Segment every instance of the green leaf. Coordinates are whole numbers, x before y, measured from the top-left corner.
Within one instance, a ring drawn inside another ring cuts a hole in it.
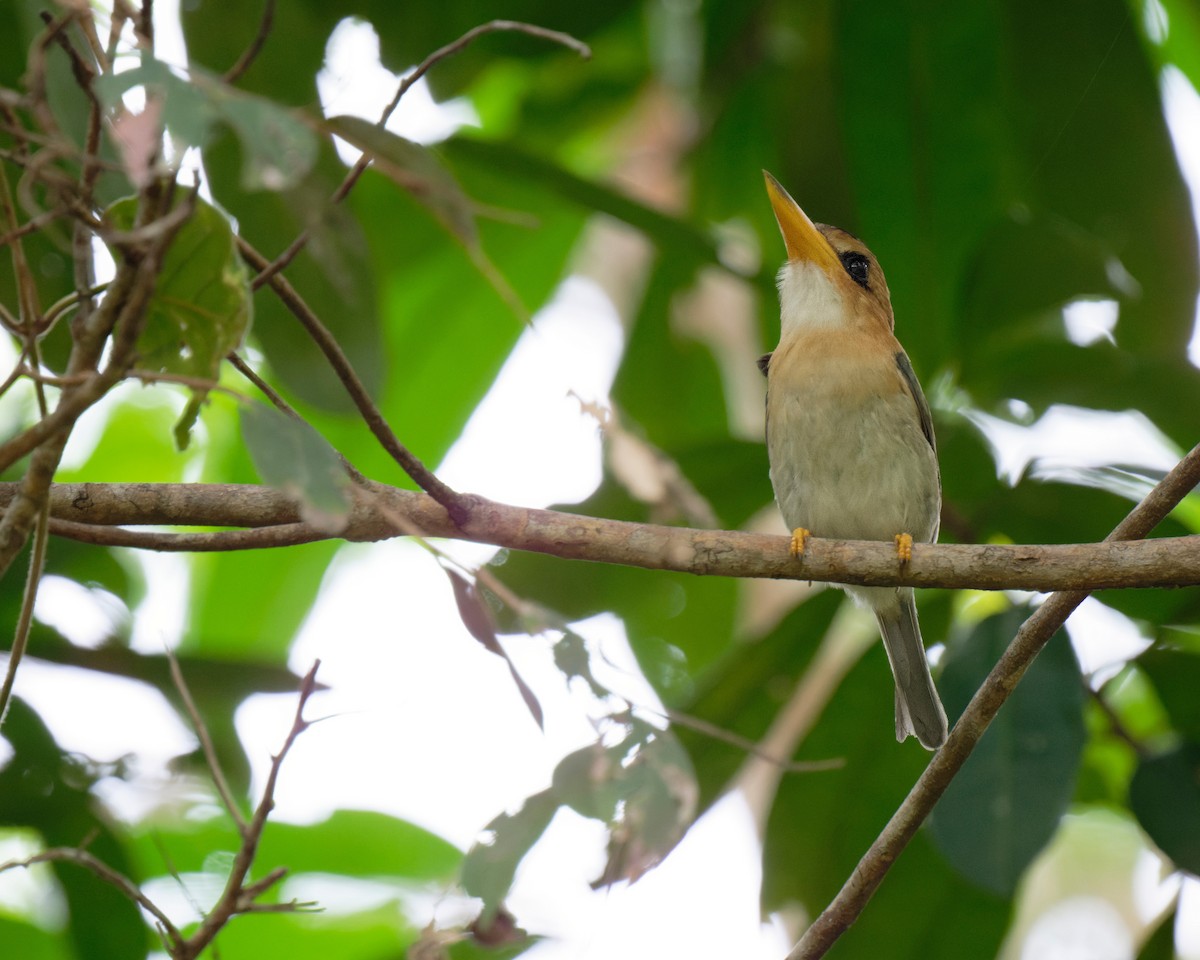
[[[1177,906],[1166,912],[1138,952],[1136,960],[1176,960],[1175,939],[1175,930],[1177,914]]]
[[[578,678],[583,681],[594,696],[601,699],[609,695],[610,691],[597,680],[592,671],[592,660],[583,637],[569,629],[564,629],[561,637],[554,645],[553,651],[555,666],[568,681]]]
[[[460,865],[463,856],[452,844],[416,825],[380,812],[357,810],[338,810],[322,821],[305,825],[268,822],[256,857],[262,873],[279,865],[287,866],[291,875],[314,873],[414,883],[449,882]],[[138,825],[134,833],[141,870],[147,876],[164,876],[173,868],[182,874],[206,869],[211,852],[237,849],[238,837],[231,823],[224,817],[202,820],[165,820],[160,817]]]
[[[653,733],[647,727],[638,732],[635,724],[635,738],[639,740],[638,749],[617,772],[617,782],[620,791],[619,820],[610,830],[607,864],[603,873],[595,882],[595,887],[625,881],[634,882],[664,859],[679,842],[691,824],[695,813],[698,790],[690,758],[671,732]]]
[[[376,167],[425,205],[452,234],[469,247],[477,246],[479,236],[475,226],[473,205],[452,176],[429,149],[362,118],[351,116],[335,116],[326,122],[327,129],[366,153],[374,160]]]
[[[982,334],[964,344],[964,354],[971,359],[969,369],[986,366],[988,351],[1007,341],[1040,333],[1039,339],[1065,338],[1062,322],[1056,311],[1070,301],[1084,295],[1127,298],[1138,294],[1137,286],[1123,272],[1114,250],[1103,238],[1057,218],[1024,212],[996,221],[980,241],[965,271],[967,279],[960,298],[965,322],[969,322]],[[1042,331],[1030,330],[1029,318],[1042,316],[1048,311],[1053,315]],[[1026,279],[1023,283],[1013,284],[1010,277],[1014,271]]]
[[[709,348],[697,340],[688,338],[671,329],[672,300],[690,288],[695,280],[694,265],[686,260],[678,261],[668,252],[662,252],[653,266],[651,277],[613,386],[612,396],[623,417],[637,426],[653,444],[670,454],[681,448],[728,439],[728,417],[719,368]]]
[[[145,325],[137,344],[140,366],[148,370],[216,381],[223,358],[242,342],[252,317],[249,283],[246,270],[237,253],[233,233],[227,218],[207,202],[194,198],[195,209],[176,234],[165,255],[147,311]],[[193,387],[193,398],[175,428],[177,448],[185,449],[206,390]],[[120,229],[130,229],[137,211],[137,199],[128,198],[111,205],[105,215]]]
[[[3,943],[8,956],[19,957],[23,960],[72,960],[72,952],[62,938],[39,927],[0,914],[0,943]]]
[[[527,799],[517,814],[502,814],[487,825],[485,838],[473,846],[464,860],[462,879],[466,891],[484,900],[483,923],[488,923],[503,902],[520,862],[545,831],[559,806],[568,806],[583,816],[607,822],[610,833],[608,864],[597,885],[637,879],[669,853],[683,836],[695,812],[696,786],[689,759],[672,733],[656,729],[641,721],[630,718],[625,738],[609,747],[599,741],[571,753],[557,764],[550,788]]]
[[[1194,87],[1200,88],[1200,12],[1187,0],[1162,0],[1162,9],[1165,29],[1162,36],[1154,37],[1150,47],[1163,60],[1175,65],[1186,74]],[[1143,30],[1151,18],[1153,8],[1146,8],[1146,18],[1142,22]]]
[[[560,164],[523,149],[515,141],[497,142],[461,135],[443,145],[449,155],[488,165],[510,177],[523,179],[589,211],[605,214],[638,230],[676,261],[687,261],[694,268],[704,265],[723,266],[714,238],[701,228],[681,218],[668,215],[603,184],[580,177]]]
[[[876,642],[842,680],[794,758],[799,761],[841,758],[844,766],[834,770],[792,773],[783,777],[769,815],[764,845],[763,906],[769,912],[791,903],[801,904],[812,916],[832,899],[927,764],[929,754],[912,740],[898,744],[894,735],[894,687],[882,642]],[[796,637],[796,643],[816,642],[817,638]],[[796,681],[791,681],[784,695],[790,695]],[[902,866],[907,850],[896,864]],[[897,878],[889,877],[884,889]]]
[[[447,242],[445,230],[422,204],[378,174],[368,170],[348,200],[369,235],[385,316],[388,355],[396,358],[397,374],[389,378],[380,398],[382,408],[406,445],[428,463],[436,463],[456,440],[471,413],[488,390],[524,327],[491,276],[481,270],[479,257],[457,243]],[[534,184],[510,180],[501,172],[456,154],[447,143],[442,149],[463,189],[482,205],[514,212],[514,219],[478,221],[481,249],[518,299],[532,311],[548,301],[566,275],[585,215]]]
[[[142,86],[162,103],[163,119],[167,128],[183,145],[203,148],[212,141],[217,124],[227,125],[237,135],[244,154],[242,185],[247,190],[284,190],[297,184],[313,165],[316,155],[316,140],[311,130],[288,110],[269,100],[248,94],[197,68],[190,69],[187,76],[178,75],[170,66],[145,54],[139,66],[121,73],[103,75],[94,82],[97,94],[108,109],[120,107],[122,96],[131,89]]]
[[[1085,739],[1082,684],[1079,667],[1067,636],[1061,632],[1039,654],[934,809],[929,821],[932,840],[957,871],[983,888],[1011,897],[1027,866],[1049,841],[1071,801]],[[949,716],[957,719],[1030,612],[1021,606],[980,622],[969,636],[951,645],[938,684]]]
[[[146,391],[140,385],[128,384],[114,391],[124,402],[115,405],[104,420],[98,442],[87,460],[75,469],[63,469],[55,476],[58,482],[119,482],[174,483],[183,482],[189,468],[194,469],[205,453],[203,444],[181,451],[176,436],[176,428],[182,423],[175,398],[162,391]]]
[[[239,234],[266,257],[276,256],[306,230],[310,240],[287,267],[286,278],[305,303],[337,341],[370,394],[377,396],[384,382],[390,354],[382,340],[379,281],[382,275],[375,272],[363,224],[342,205],[330,205],[329,198],[346,172],[328,137],[323,137],[317,166],[299,185],[285,192],[247,192],[239,182],[237,157],[227,141],[218,141],[205,152],[205,165],[215,195],[226,208],[238,210]],[[295,398],[324,411],[356,416],[355,408],[324,354],[272,289],[263,287],[256,296],[254,334],[270,364],[270,371]]]
[[[350,479],[332,447],[305,422],[262,404],[253,403],[241,406],[242,431],[248,449],[262,480],[299,501],[304,520],[320,531],[335,534],[344,529],[351,508]]]
[[[475,844],[464,858],[461,879],[464,891],[484,902],[482,917],[486,923],[499,909],[512,884],[519,863],[546,830],[561,804],[552,791],[544,791],[526,799],[520,810],[513,814],[502,814],[489,823],[485,830],[485,838]]]
[[[933,8],[912,0],[883,5],[855,0],[835,5],[832,38],[836,46],[839,115],[845,130],[847,164],[859,217],[857,226],[885,269],[897,320],[897,334],[921,369],[937,368],[956,354],[959,334],[954,283],[982,229],[996,220],[1012,197],[1012,129],[1005,99],[1003,46],[996,41],[1004,26],[1001,4],[985,2]],[[821,221],[830,214],[815,208],[811,213]],[[802,205],[810,202],[805,194],[794,194]]]
[[[1196,696],[1200,688],[1200,650],[1182,648],[1178,646],[1155,646],[1137,658],[1136,663],[1149,677],[1175,729],[1189,740],[1200,742],[1200,697]]]
[[[857,921],[852,925],[830,954],[841,960],[874,960],[883,956],[893,960],[960,960],[964,957],[1000,957],[1013,912],[1011,901],[975,886],[947,865],[935,850],[926,833],[920,833],[911,841]],[[825,906],[813,903],[814,910]]]
[[[22,699],[13,699],[4,726],[4,736],[15,752],[0,770],[0,824],[29,827],[39,833],[47,847],[74,847],[90,836],[89,852],[135,883],[139,878],[124,847],[124,840],[88,792],[97,775],[77,759],[63,753],[40,717]],[[68,936],[78,960],[144,960],[150,935],[136,906],[122,893],[77,864],[53,863],[52,868],[64,895],[68,911]]]
[[[387,957],[402,957],[418,936],[394,901],[369,909],[339,915],[331,912],[267,913],[235,918],[220,934],[216,942],[221,960],[251,960],[270,956],[287,957],[291,960],[313,960],[335,957],[339,960],[376,960]]]
[[[1163,853],[1179,868],[1200,875],[1200,744],[1187,742],[1172,749],[1141,761],[1130,786],[1129,799],[1130,807],[1144,830]]]
[[[251,550],[193,556],[188,625],[182,650],[195,655],[244,662],[285,665],[291,642],[316,598],[324,574],[339,545],[333,541],[323,541],[266,553]]]

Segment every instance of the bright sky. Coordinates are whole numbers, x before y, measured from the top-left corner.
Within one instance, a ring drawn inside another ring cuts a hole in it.
[[[515,640],[508,650],[546,709],[545,734],[532,722],[502,662],[479,647],[458,620],[445,575],[422,549],[406,542],[349,546],[340,552],[294,649],[291,666],[301,673],[319,656],[330,692],[313,698],[309,714],[331,716],[302,736],[284,768],[275,816],[290,821],[316,820],[337,807],[377,808],[412,820],[466,848],[491,817],[545,786],[558,758],[595,738],[591,720],[597,705],[569,694],[544,640]],[[597,893],[588,887],[603,866],[603,834],[597,824],[562,813],[519,873],[511,905],[523,925],[551,936],[528,955],[539,960],[659,959],[663,956],[781,958],[789,945],[779,925],[760,926],[758,912],[759,851],[750,816],[736,795],[712,809],[664,865],[632,887]],[[438,471],[451,485],[509,502],[538,506],[585,498],[601,478],[597,427],[570,395],[605,402],[623,345],[615,311],[597,286],[573,277],[520,340],[490,393]],[[131,815],[155,798],[168,758],[191,747],[191,736],[158,694],[141,685],[29,662],[22,666],[18,689],[46,718],[63,747],[113,759],[137,745],[146,779],[140,785],[106,784],[108,801]],[[1170,467],[1176,454],[1139,416],[1055,409],[1029,428],[986,417],[979,423],[1001,452],[1001,470],[1016,476],[1027,462],[1055,456],[1075,467],[1094,463],[1098,440],[1111,450],[1114,430],[1127,438],[1128,459],[1152,467]],[[377,44],[369,27],[342,25],[319,88],[328,112],[377,116],[396,79],[377,62]],[[182,629],[185,567],[179,557],[143,557],[150,589],[136,626],[135,645],[149,652],[178,641]],[[1096,667],[1135,650],[1140,642],[1132,623],[1091,601],[1072,620],[1072,632],[1088,665]],[[238,724],[260,781],[295,709],[292,695],[251,699],[238,713]],[[1182,75],[1169,70],[1163,79],[1172,129],[1195,197],[1200,183],[1200,100]],[[611,664],[611,683],[639,704],[656,704],[652,689],[639,677],[619,621],[606,616],[578,627]],[[414,139],[439,139],[473,117],[467,104],[434,105],[423,83],[407,96],[391,125]],[[51,581],[44,586],[38,616],[68,607],[88,614],[63,627],[82,642],[104,634],[104,597],[81,597],[77,585]],[[1063,909],[1030,940],[1021,960],[1061,957],[1064,933],[1096,927],[1099,914],[1082,903]],[[1112,334],[1116,304],[1074,306],[1063,320],[1080,341]],[[0,900],[26,902],[45,891],[29,874],[0,876]],[[457,901],[415,898],[410,907],[419,925],[435,910],[446,921],[468,916]],[[295,893],[337,905],[359,896],[306,878]],[[486,548],[450,544],[455,555],[479,563],[491,554]],[[164,885],[151,892],[186,914],[187,906]],[[403,587],[404,617],[395,616],[398,587]],[[89,439],[81,437],[74,456],[86,455]],[[1103,645],[1082,643],[1086,635],[1105,637]],[[13,850],[0,842],[0,860]],[[100,697],[99,709],[80,709]]]

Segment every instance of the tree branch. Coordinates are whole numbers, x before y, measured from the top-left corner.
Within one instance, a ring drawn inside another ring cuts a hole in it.
[[[65,848],[57,847],[48,849],[23,860],[0,863],[0,872],[20,867],[27,868],[38,863],[61,862],[74,863],[87,869],[103,881],[111,885],[155,918],[166,947],[173,954],[184,942],[181,934],[162,910],[140,890],[138,886],[125,876],[82,848]]]
[[[912,561],[899,567],[891,543],[811,539],[800,562],[790,557],[787,537],[730,531],[704,530],[605,519],[506,505],[473,496],[465,526],[458,528],[440,505],[427,495],[371,483],[373,495],[356,501],[341,539],[360,542],[377,541],[416,531],[425,536],[463,539],[562,557],[705,575],[809,580],[867,585],[902,585],[931,588],[1039,591],[1190,586],[1200,584],[1200,536],[1070,545],[1003,545],[915,544]],[[302,522],[298,505],[285,494],[264,486],[225,484],[55,484],[50,491],[51,533],[90,542],[160,550],[207,551],[283,546],[329,538]],[[118,529],[117,525],[226,526],[249,529],[203,533],[162,533]],[[0,484],[0,509],[13,497],[15,484]],[[411,529],[399,531],[388,515],[403,517]]]
[[[824,956],[840,936],[856,920],[890,868],[932,810],[1032,661],[1088,594],[1087,588],[1055,593],[1029,617],[965,709],[942,748],[934,754],[929,765],[831,903],[820,914],[788,955],[786,960],[814,960]],[[1144,499],[1099,546],[1115,546],[1115,541],[1144,537],[1200,482],[1200,445],[1196,446]]]
[[[191,960],[201,954],[234,915],[253,911],[256,897],[285,876],[286,868],[277,868],[255,883],[246,883],[268,817],[274,806],[274,796],[282,763],[297,739],[311,724],[303,716],[308,700],[316,689],[316,674],[321,663],[317,660],[302,681],[292,725],[279,752],[274,755],[260,801],[251,819],[242,832],[242,843],[237,853],[222,895],[196,931],[186,941],[176,956],[181,960]],[[283,909],[295,909],[303,904],[286,905]]]
[[[365,423],[384,449],[419,486],[445,507],[456,522],[465,520],[464,504],[468,499],[445,484],[415,455],[399,440],[358,376],[341,346],[286,278],[277,275],[270,278],[270,286],[284,305],[299,321],[324,355],[354,403]],[[238,248],[245,261],[260,272],[267,267],[266,259],[243,238],[237,237]]]
[[[591,51],[587,44],[567,34],[526,23],[504,20],[494,20],[473,28],[455,40],[429,55],[412,71],[402,78],[395,94],[383,111],[376,125],[383,128],[411,86],[440,61],[458,53],[477,38],[488,33],[510,31],[523,33],[568,47],[585,59],[591,59]],[[280,255],[260,269],[260,274],[252,281],[252,289],[256,290],[266,284],[278,273],[287,267],[304,248],[311,238],[310,230],[306,227]],[[372,162],[372,157],[364,152],[330,198],[332,204],[341,203]]]

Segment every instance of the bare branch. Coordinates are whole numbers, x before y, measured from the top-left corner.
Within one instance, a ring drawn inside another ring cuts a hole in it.
[[[445,484],[399,441],[357,374],[337,341],[299,294],[285,278],[277,275],[270,278],[270,285],[279,298],[300,322],[326,358],[343,384],[367,426],[382,446],[416,483],[442,505],[453,519],[460,523],[465,519],[464,498]],[[238,242],[239,250],[251,265],[260,271],[268,267],[265,258],[240,236]]]
[[[846,765],[843,758],[813,761],[792,761],[784,760],[755,741],[694,716],[668,708],[662,715],[674,725],[687,728],[711,739],[728,744],[776,768],[782,773],[816,772],[840,769]],[[639,710],[653,710],[646,707],[638,707]]]
[[[50,533],[80,542],[106,546],[118,546],[162,552],[185,552],[192,553],[225,552],[295,546],[331,538],[328,534],[311,528],[306,523],[282,524],[263,528],[199,533],[179,533],[140,531],[53,519],[50,523]]]
[[[305,707],[316,687],[316,676],[320,663],[318,659],[302,681],[292,725],[281,749],[273,758],[261,799],[243,833],[243,839],[221,897],[196,931],[186,941],[177,955],[180,960],[191,960],[201,954],[235,914],[253,911],[255,898],[281,879],[286,871],[278,868],[252,884],[246,884],[246,878],[253,863],[262,833],[274,804],[274,795],[281,766],[298,737],[310,724],[303,717]]]
[[[241,55],[237,61],[223,76],[224,83],[233,84],[242,76],[257,57],[263,48],[272,28],[275,9],[275,0],[266,0],[261,20],[255,36],[250,45]]]
[[[9,654],[3,682],[0,686],[0,728],[4,723],[8,709],[17,671],[27,646],[37,594],[45,564],[48,538],[48,504],[43,502],[38,516],[19,616]]]
[[[234,799],[232,793],[219,762],[214,744],[208,729],[195,703],[174,651],[168,647],[167,655],[171,676],[199,739],[203,753],[215,786],[226,810],[238,828],[240,835],[244,838],[247,832],[247,823]]]
[[[591,50],[587,44],[567,34],[526,23],[504,20],[494,20],[468,31],[456,40],[431,54],[409,74],[402,78],[395,94],[380,116],[377,126],[384,126],[408,90],[437,63],[459,52],[480,36],[490,33],[507,31],[518,32],[563,45],[575,51],[584,59],[591,59]],[[288,265],[306,247],[311,235],[306,227],[276,259],[265,265],[251,286],[257,290]],[[332,204],[341,203],[371,163],[371,157],[364,153],[329,199]]]
[[[788,955],[786,960],[814,960],[824,956],[844,931],[854,923],[892,865],[926,819],[1034,658],[1086,597],[1088,590],[1072,590],[1055,593],[1030,616],[967,706],[943,747],[934,754],[929,765],[834,899],[816,919]],[[1175,467],[1112,532],[1106,542],[1144,537],[1200,482],[1200,444]]]
[[[912,561],[899,567],[891,543],[810,539],[800,562],[790,556],[787,537],[734,531],[702,530],[614,520],[507,505],[472,496],[469,521],[460,529],[430,496],[371,483],[372,496],[355,503],[341,539],[358,542],[376,541],[414,532],[423,536],[463,539],[560,557],[717,576],[795,579],[879,586],[898,585],[932,588],[1039,591],[1190,586],[1200,584],[1200,537],[1157,538],[1152,540],[1060,545],[1009,545],[915,544]],[[97,543],[167,550],[244,549],[291,545],[329,537],[303,524],[298,506],[288,495],[264,486],[225,484],[55,484],[50,490],[52,533]],[[247,527],[252,529],[212,533],[168,534],[104,528],[119,525],[181,525]],[[15,484],[0,484],[0,508],[12,499]],[[403,517],[408,528],[398,531],[390,515]]]
[[[173,956],[183,943],[180,933],[163,911],[141,891],[135,883],[87,851],[81,848],[50,848],[24,860],[8,862],[0,865],[0,872],[20,867],[28,867],[38,863],[59,862],[74,863],[89,870],[99,878],[119,890],[129,899],[147,911],[156,921]]]

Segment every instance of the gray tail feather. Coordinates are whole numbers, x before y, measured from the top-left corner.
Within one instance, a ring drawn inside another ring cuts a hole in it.
[[[899,608],[887,611],[877,610],[876,615],[895,680],[896,735],[900,742],[913,733],[925,748],[932,750],[942,745],[946,739],[948,730],[947,719],[931,676],[918,624],[914,598],[901,595]]]

